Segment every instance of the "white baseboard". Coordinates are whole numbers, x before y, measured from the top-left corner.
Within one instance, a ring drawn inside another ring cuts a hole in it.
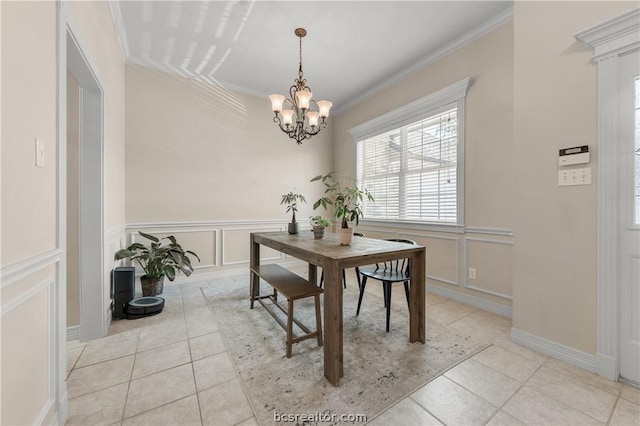
[[[539,352],[568,363],[595,373],[601,374],[598,370],[596,356],[540,337],[534,335],[511,327],[511,340],[514,342]]]
[[[617,359],[600,353],[597,353],[595,357],[595,361],[597,369],[597,373],[601,376],[613,381],[617,381],[619,377],[618,364]]]
[[[512,308],[507,306],[485,300],[484,299],[445,288],[431,285],[427,285],[427,291],[443,297],[481,309],[503,316],[511,318],[512,316]]]
[[[66,332],[66,340],[67,342],[76,341],[80,340],[80,325],[76,325],[76,326],[67,327]]]

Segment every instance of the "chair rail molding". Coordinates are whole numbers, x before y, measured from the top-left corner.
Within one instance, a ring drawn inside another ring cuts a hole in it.
[[[619,151],[618,142],[618,130],[619,115],[617,105],[618,88],[619,56],[627,52],[640,48],[640,7],[575,34],[576,39],[593,47],[593,60],[597,63],[598,121],[598,183],[597,188],[598,210],[597,228],[598,244],[597,252],[598,262],[597,292],[598,296],[597,314],[598,318],[596,365],[598,374],[612,380],[617,380],[619,375],[619,326],[618,322],[619,300],[619,279],[618,275],[619,243],[618,230],[619,226],[618,177],[617,159]]]

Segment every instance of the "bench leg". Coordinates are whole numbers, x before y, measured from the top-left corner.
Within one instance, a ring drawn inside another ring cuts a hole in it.
[[[316,321],[316,329],[318,334],[317,336],[318,346],[323,346],[323,340],[322,336],[323,332],[322,327],[322,323],[320,310],[320,306],[319,295],[315,295],[314,297],[315,301]]]
[[[292,326],[293,322],[293,300],[289,298],[288,303],[287,328],[286,352],[287,359],[292,356],[292,350],[293,328]]]

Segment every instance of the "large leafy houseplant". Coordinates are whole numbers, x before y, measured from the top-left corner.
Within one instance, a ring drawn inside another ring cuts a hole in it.
[[[314,210],[321,206],[326,210],[330,204],[333,208],[335,217],[341,221],[341,229],[349,230],[349,222],[354,222],[357,226],[361,217],[363,217],[362,202],[366,199],[370,201],[374,201],[373,195],[365,188],[358,187],[357,182],[353,179],[338,179],[335,172],[330,172],[324,175],[319,175],[310,180],[312,182],[317,181],[321,181],[325,187],[325,195],[316,201],[313,206]],[[347,240],[341,240],[341,244],[350,244],[350,238]],[[352,230],[347,235],[352,236]]]
[[[128,258],[135,261],[141,266],[145,273],[141,278],[141,282],[144,296],[152,296],[162,293],[164,277],[166,276],[172,282],[178,273],[183,273],[189,277],[193,271],[193,267],[189,255],[193,256],[199,261],[201,260],[196,253],[192,251],[183,249],[174,236],[170,235],[161,239],[155,236],[138,231],[139,235],[151,241],[148,246],[138,242],[134,242],[125,249],[118,250],[115,254],[115,260],[119,260]],[[163,243],[165,239],[168,243]]]
[[[299,231],[299,225],[296,221],[296,213],[298,210],[298,202],[302,202],[306,203],[306,199],[303,195],[294,193],[295,192],[290,192],[281,196],[281,205],[285,204],[287,207],[285,213],[292,212],[292,219],[288,227],[288,232],[291,234],[297,234]]]

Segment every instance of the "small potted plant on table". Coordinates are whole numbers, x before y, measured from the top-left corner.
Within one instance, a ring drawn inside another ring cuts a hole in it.
[[[325,196],[316,201],[313,206],[314,210],[321,206],[326,210],[329,205],[333,205],[334,213],[335,217],[341,221],[341,227],[339,230],[339,240],[341,245],[350,245],[353,234],[353,229],[348,227],[348,222],[354,222],[357,226],[359,223],[359,219],[363,217],[362,204],[365,198],[370,201],[374,201],[372,194],[365,188],[359,188],[355,179],[348,179],[348,183],[341,183],[336,177],[334,171],[327,174],[314,177],[311,182],[320,180],[325,186]]]
[[[137,261],[146,274],[140,277],[143,296],[154,296],[163,292],[164,277],[166,276],[170,281],[174,280],[177,273],[183,272],[188,277],[194,271],[189,256],[190,254],[200,261],[198,255],[192,251],[183,249],[173,236],[170,236],[160,239],[152,235],[138,231],[139,235],[151,241],[149,247],[137,242],[133,243],[125,249],[118,250],[115,254],[115,260],[119,260],[127,258]],[[169,242],[163,245],[163,240],[168,240]]]
[[[324,236],[326,227],[330,226],[330,221],[324,217],[319,215],[311,217],[311,224],[313,229],[314,235],[314,239],[322,239]]]
[[[296,221],[297,203],[302,202],[306,203],[306,200],[303,195],[290,192],[287,194],[282,195],[281,205],[286,204],[287,206],[285,213],[292,212],[292,219],[288,226],[288,230],[289,234],[299,234],[299,225]]]

